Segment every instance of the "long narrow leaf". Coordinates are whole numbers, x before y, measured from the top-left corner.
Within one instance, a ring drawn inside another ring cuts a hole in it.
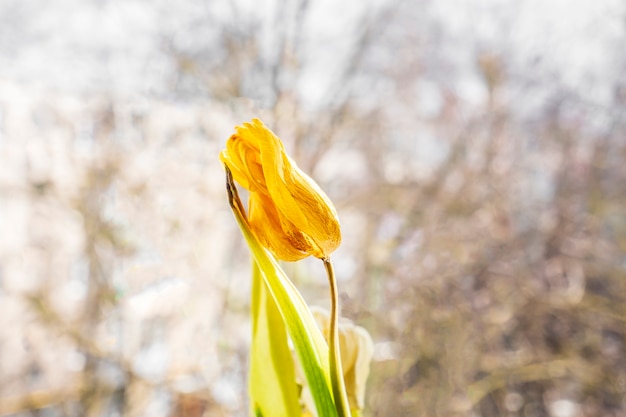
[[[250,356],[250,370],[249,381],[250,405],[255,416],[276,417],[299,417],[301,413],[295,374],[294,363],[290,360],[291,354],[288,344],[287,331],[281,315],[265,283],[258,266],[253,261],[251,314],[252,320],[252,340]]]

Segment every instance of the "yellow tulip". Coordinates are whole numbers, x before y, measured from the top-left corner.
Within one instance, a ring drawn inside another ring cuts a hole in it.
[[[280,139],[258,119],[253,119],[251,123],[245,123],[235,128],[236,132],[227,141],[226,148],[220,154],[220,159],[230,170],[235,180],[250,192],[249,199],[248,220],[251,229],[261,243],[279,259],[287,261],[295,261],[311,255],[326,260],[342,241],[337,213],[331,201],[313,180],[300,170],[292,159],[287,155]]]

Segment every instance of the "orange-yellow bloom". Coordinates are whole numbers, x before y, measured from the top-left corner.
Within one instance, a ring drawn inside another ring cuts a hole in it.
[[[340,244],[341,236],[337,213],[331,201],[313,180],[300,170],[295,163],[286,153],[281,140],[258,119],[253,119],[251,123],[245,123],[235,128],[236,132],[228,139],[225,150],[220,153],[220,159],[231,171],[234,179],[245,188],[250,191],[248,220],[252,231],[263,245],[267,248],[280,260],[295,261],[310,255],[323,259],[328,257]]]

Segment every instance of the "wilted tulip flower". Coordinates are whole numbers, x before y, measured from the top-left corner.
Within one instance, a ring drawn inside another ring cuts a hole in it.
[[[248,221],[251,229],[261,243],[279,259],[287,261],[295,261],[311,255],[326,260],[342,241],[337,213],[331,201],[313,180],[300,170],[292,159],[287,155],[280,139],[258,119],[253,119],[251,123],[245,123],[235,128],[236,132],[228,139],[225,150],[220,153],[220,159],[230,170],[235,180],[250,192],[249,199]]]

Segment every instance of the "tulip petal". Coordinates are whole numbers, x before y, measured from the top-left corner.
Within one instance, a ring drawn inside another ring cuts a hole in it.
[[[276,230],[292,229],[293,227],[285,224],[281,224],[281,220],[271,200],[258,193],[253,193],[249,198],[249,220],[251,228],[263,245],[272,251],[277,258],[287,261],[296,261],[304,258],[308,256],[306,242],[303,236],[295,230],[291,233],[275,233]]]
[[[296,200],[292,194],[291,187],[295,184],[286,182],[291,178],[290,173],[298,167],[293,166],[287,156],[282,143],[271,131],[264,126],[260,120],[254,119],[255,132],[259,145],[263,170],[268,191],[275,205],[280,208],[280,212],[284,216],[292,223],[301,228],[308,226],[307,216],[303,212],[300,206],[301,201]]]

